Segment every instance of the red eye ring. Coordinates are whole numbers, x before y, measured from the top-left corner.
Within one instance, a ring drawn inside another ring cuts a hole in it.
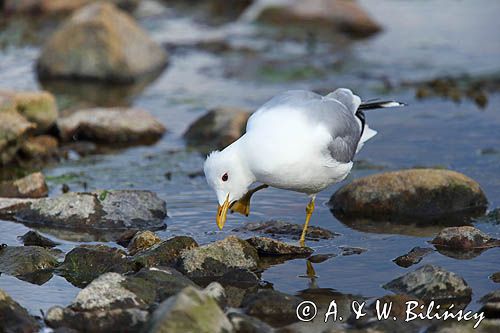
[[[224,181],[224,182],[228,180],[228,175],[226,172],[222,177],[222,181]]]

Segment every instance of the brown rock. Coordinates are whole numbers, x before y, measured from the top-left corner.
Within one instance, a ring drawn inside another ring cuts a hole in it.
[[[201,148],[216,149],[222,149],[238,139],[245,131],[246,124],[250,114],[249,112],[241,109],[227,108],[219,108],[208,111],[208,113],[201,117],[192,124],[183,135],[189,145],[198,146]]]
[[[495,272],[497,273],[492,274],[490,277],[491,280],[496,283],[500,283],[500,272]]]
[[[393,260],[397,265],[406,268],[418,263],[422,260],[423,257],[434,251],[430,248],[427,248],[415,247],[412,249],[406,254],[398,257]]]
[[[366,11],[359,6],[355,1],[345,0],[310,0],[306,1],[295,0],[265,7],[260,13],[257,20],[279,26],[286,25],[290,25],[321,29],[324,31],[337,31],[355,37],[368,37],[380,31],[381,29],[380,25],[373,20]]]
[[[0,289],[0,318],[2,319],[0,322],[0,332],[38,332],[40,328],[38,323],[35,318],[29,315],[28,311],[22,307],[16,302],[6,293]]]
[[[26,140],[23,144],[21,150],[22,155],[26,157],[31,159],[36,158],[45,158],[57,155],[58,143],[57,139],[51,136],[47,135],[41,135],[39,136],[31,137]]]
[[[494,239],[472,226],[462,226],[458,227],[449,227],[442,230],[431,242],[433,244],[438,247],[460,250],[482,249],[500,246],[500,240]]]
[[[399,171],[383,173],[357,179],[337,191],[331,198],[329,203],[336,215],[356,217],[382,218],[387,220],[392,219],[418,219],[420,223],[425,220],[432,221],[436,219],[442,219],[458,215],[462,219],[484,213],[487,203],[486,197],[478,183],[462,174],[450,170],[430,169],[411,169]]]
[[[141,251],[149,248],[156,244],[161,242],[161,240],[154,232],[146,230],[147,231],[143,231],[137,232],[131,240],[127,248],[129,255],[134,255]]]
[[[160,71],[167,63],[167,54],[158,44],[151,40],[145,31],[127,14],[109,3],[94,3],[80,9],[53,34],[43,48],[37,66],[38,73],[41,78],[80,78],[104,81],[125,82],[133,82],[146,75]]]
[[[44,175],[41,172],[37,172],[13,181],[8,181],[0,182],[0,197],[17,198],[35,198],[46,197],[48,194],[48,188],[46,184]]]
[[[265,237],[253,237],[246,240],[249,244],[256,248],[259,255],[264,256],[283,256],[281,255],[300,257],[312,255],[313,251],[310,247],[303,247],[291,245],[271,238]]]
[[[97,108],[95,109],[87,109],[78,111],[67,117],[61,118],[57,121],[57,126],[59,130],[60,136],[63,141],[69,141],[76,138],[104,143],[125,143],[129,144],[144,143],[151,143],[156,141],[166,132],[165,127],[146,111],[140,109],[114,108]]]
[[[480,299],[480,303],[484,304],[480,310],[482,313],[483,311],[486,318],[491,318],[500,319],[500,290],[496,290],[494,291],[489,293],[484,296]]]
[[[40,13],[48,15],[57,14],[64,14],[73,11],[98,0],[5,0],[3,6],[4,13],[9,14],[29,14]],[[107,1],[115,4],[124,9],[134,9],[140,0],[99,0],[102,1]]]
[[[16,112],[0,112],[0,165],[11,162],[28,133],[36,127],[34,124],[28,121],[22,116]]]

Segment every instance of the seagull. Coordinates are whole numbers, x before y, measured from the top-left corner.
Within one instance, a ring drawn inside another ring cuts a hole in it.
[[[310,200],[306,207],[306,217],[299,243],[304,246],[306,233],[315,205],[315,200],[317,193],[346,178],[353,166],[353,158],[367,140],[371,139],[377,132],[367,126],[363,111],[374,109],[405,106],[397,101],[370,101],[362,103],[359,97],[346,88],[340,88],[324,96],[310,91],[298,90],[287,91],[274,97],[254,112],[248,120],[245,134],[221,151],[215,151],[209,154],[204,163],[204,172],[208,184],[216,193],[218,204],[216,219],[217,226],[222,229],[225,223],[228,210],[248,216],[250,209],[250,199],[254,193],[270,186],[275,188],[299,192],[307,194]],[[248,190],[253,183],[261,183],[256,188]]]

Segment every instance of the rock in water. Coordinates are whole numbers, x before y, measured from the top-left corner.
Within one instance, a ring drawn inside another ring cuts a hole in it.
[[[101,230],[148,229],[160,229],[165,226],[164,221],[166,217],[166,203],[154,193],[148,191],[132,190],[112,190],[108,191],[100,191],[89,193],[80,193],[70,192],[54,198],[32,199],[19,204],[6,204],[4,208],[0,203],[0,217],[9,218],[30,225],[40,225],[55,228],[65,228],[79,230]]]
[[[245,241],[233,236],[229,236],[223,240],[183,252],[180,257],[179,262],[179,267],[182,272],[193,278],[213,277],[222,276],[233,268],[253,269],[257,268],[259,258],[256,249]]]
[[[190,126],[184,134],[184,137],[189,145],[196,146],[208,150],[224,148],[239,138],[245,131],[246,124],[250,114],[247,110],[228,108],[217,108],[210,111],[190,125]]]
[[[58,108],[54,97],[51,93],[44,91],[0,91],[0,95],[7,96],[12,98],[17,112],[22,115],[29,121],[36,124],[36,133],[43,133],[50,129],[54,125],[58,115]]]
[[[259,255],[264,256],[283,256],[306,257],[312,254],[313,250],[308,247],[303,247],[291,245],[271,238],[265,237],[253,237],[246,240],[249,244],[256,248]]]
[[[60,137],[64,141],[71,141],[77,139],[105,143],[119,143],[130,144],[153,143],[162,137],[166,130],[164,126],[150,114],[145,110],[129,108],[97,108],[93,109],[86,109],[77,111],[66,117],[60,118],[57,122]]]
[[[18,150],[29,133],[33,131],[36,127],[36,125],[28,121],[21,115],[14,111],[5,111],[0,113],[0,165],[8,164],[13,160]]]
[[[157,244],[146,250],[138,253],[131,259],[136,267],[149,267],[168,266],[172,266],[176,264],[181,254],[185,251],[199,247],[197,243],[193,238],[186,236],[177,236]]]
[[[486,318],[492,318],[499,319],[500,317],[500,290],[496,290],[496,291],[491,292],[481,298],[480,301],[483,305],[480,311],[484,313]]]
[[[46,184],[44,175],[40,172],[37,172],[13,181],[6,181],[0,182],[0,197],[15,198],[37,198],[46,197],[48,194],[48,188]]]
[[[239,232],[245,231],[265,234],[276,235],[291,236],[294,238],[299,239],[304,225],[290,223],[282,221],[272,221],[254,222],[250,222],[239,228],[232,230]],[[331,239],[339,235],[321,227],[313,226],[309,226],[306,235],[306,239],[310,240]]]
[[[469,226],[461,226],[459,227],[449,227],[442,230],[431,242],[433,244],[438,248],[445,248],[457,250],[464,250],[483,249],[500,246],[500,240],[492,238],[475,227]]]
[[[445,270],[439,267],[431,265],[425,265],[414,271],[406,274],[384,285],[383,288],[390,290],[396,293],[403,293],[420,298],[425,301],[435,300],[437,302],[445,302],[449,301],[458,302],[455,305],[463,303],[467,304],[470,300],[472,294],[472,290],[467,284],[464,279],[454,273]]]
[[[0,272],[15,276],[20,276],[29,274],[44,270],[54,269],[58,263],[56,259],[51,252],[44,248],[36,246],[8,246],[0,249]]]
[[[423,259],[423,257],[434,251],[430,248],[414,247],[406,254],[398,257],[393,260],[398,266],[404,267],[406,268],[418,263]]]
[[[355,37],[368,37],[380,31],[381,27],[355,1],[339,0],[310,0],[306,1],[296,0],[291,1],[272,3],[261,11],[258,15],[258,20],[264,22],[280,26],[285,25],[292,25],[305,27],[322,31],[337,31]]]
[[[30,231],[28,232],[22,236],[18,237],[22,242],[23,242],[24,246],[38,246],[46,248],[50,248],[54,247],[58,245],[59,244],[39,234],[38,232],[34,231]]]
[[[43,78],[77,78],[119,82],[134,82],[145,75],[160,71],[167,63],[167,53],[147,35],[128,14],[118,9],[113,4],[97,2],[89,5],[79,10],[54,33],[43,47],[37,66],[39,76]]]
[[[148,230],[144,231],[137,232],[131,240],[127,248],[129,255],[134,255],[138,252],[149,248],[156,244],[161,242],[161,239],[154,233]]]
[[[335,214],[341,216],[392,219],[412,219],[427,220],[444,219],[458,215],[462,218],[467,215],[472,216],[484,214],[487,204],[487,200],[485,195],[478,183],[462,174],[450,170],[428,169],[410,169],[373,175],[355,180],[337,191],[331,198],[329,203]]]
[[[162,303],[154,313],[146,331],[149,333],[158,333],[162,332],[177,333],[189,332],[214,333],[232,332],[233,328],[230,322],[215,300],[205,292],[192,287],[187,287],[178,294],[168,299]]]
[[[35,318],[31,317],[26,309],[22,307],[16,302],[7,294],[2,290],[0,288],[0,332],[38,332],[40,328],[38,323]]]

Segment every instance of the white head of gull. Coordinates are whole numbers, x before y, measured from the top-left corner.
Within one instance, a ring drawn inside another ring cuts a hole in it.
[[[365,121],[364,110],[403,106],[404,104],[392,101],[380,101],[364,103],[348,89],[340,88],[324,97],[313,92],[300,90],[290,91],[277,95],[257,110],[248,120],[245,134],[222,151],[214,151],[207,158],[204,165],[204,171],[208,184],[215,190],[219,205],[216,221],[220,230],[225,225],[227,209],[248,215],[250,210],[250,197],[257,191],[270,186],[277,188],[305,193],[311,198],[306,210],[306,219],[299,244],[304,245],[308,224],[314,208],[314,202],[316,194],[331,185],[342,181],[349,173],[353,165],[353,158],[367,140],[373,137],[377,132],[369,128]],[[262,184],[254,189],[248,189],[255,182]]]

